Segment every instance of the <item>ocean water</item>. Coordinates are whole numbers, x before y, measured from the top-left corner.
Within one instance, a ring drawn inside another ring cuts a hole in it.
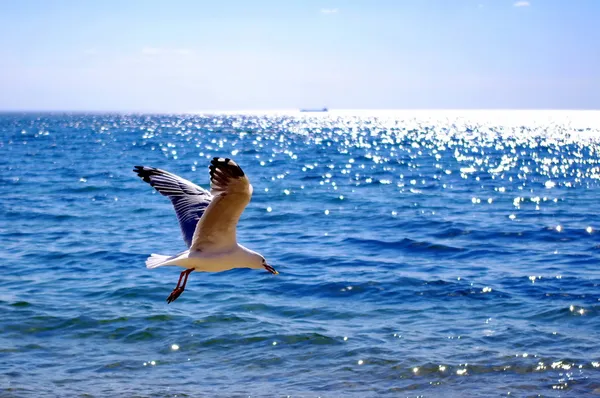
[[[324,113],[243,113],[184,115],[40,114],[1,114],[0,124],[0,397],[108,396],[163,397],[252,396],[333,397],[600,396],[600,112],[350,112]],[[231,157],[242,166],[254,187],[254,195],[239,224],[238,241],[263,254],[281,275],[246,269],[214,274],[191,273],[185,293],[169,306],[165,300],[177,282],[180,268],[145,269],[144,261],[150,253],[173,254],[185,249],[171,203],[132,173],[134,164],[165,169],[207,187],[209,161],[213,156]]]

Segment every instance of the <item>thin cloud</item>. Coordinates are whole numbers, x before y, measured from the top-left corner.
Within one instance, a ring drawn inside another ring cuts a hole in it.
[[[526,1],[518,1],[513,4],[514,7],[526,7],[530,6],[530,2]]]
[[[185,48],[179,48],[172,51],[175,52],[173,53],[180,55],[186,56],[191,55],[193,54],[193,50]]]
[[[144,47],[141,51],[142,54],[146,56],[172,55],[182,56],[186,56],[193,55],[194,51],[190,49],[186,48],[179,48],[171,49],[167,48],[149,47]]]
[[[327,15],[336,14],[340,11],[336,8],[332,9],[321,9],[320,11],[321,13]]]
[[[162,49],[153,47],[144,47],[141,52],[145,55],[152,56],[158,55],[163,52]]]

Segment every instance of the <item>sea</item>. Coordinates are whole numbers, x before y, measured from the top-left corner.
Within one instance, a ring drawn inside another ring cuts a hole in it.
[[[202,112],[186,114],[0,113],[0,397],[600,397],[600,111],[350,111],[322,112]],[[253,185],[253,197],[238,223],[238,242],[262,254],[280,273],[274,276],[263,270],[239,269],[218,273],[191,273],[182,297],[169,305],[165,300],[178,282],[180,267],[146,269],[144,262],[151,253],[176,254],[186,249],[172,205],[132,171],[136,164],[164,169],[208,189],[209,162],[214,157],[230,157],[241,166]]]

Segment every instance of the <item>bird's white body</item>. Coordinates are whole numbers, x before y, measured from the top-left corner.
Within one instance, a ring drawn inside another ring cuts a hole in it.
[[[156,268],[164,266],[176,266],[201,272],[218,272],[225,271],[236,268],[248,268],[259,269],[263,268],[263,258],[259,254],[248,249],[239,244],[230,250],[218,252],[210,252],[206,253],[197,251],[192,251],[188,250],[176,256],[167,256],[152,254],[146,262],[147,268]]]

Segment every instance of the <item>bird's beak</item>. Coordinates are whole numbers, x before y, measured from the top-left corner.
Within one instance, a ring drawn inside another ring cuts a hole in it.
[[[265,264],[264,267],[267,271],[275,275],[277,275],[280,273],[277,271],[271,266],[267,264]]]

